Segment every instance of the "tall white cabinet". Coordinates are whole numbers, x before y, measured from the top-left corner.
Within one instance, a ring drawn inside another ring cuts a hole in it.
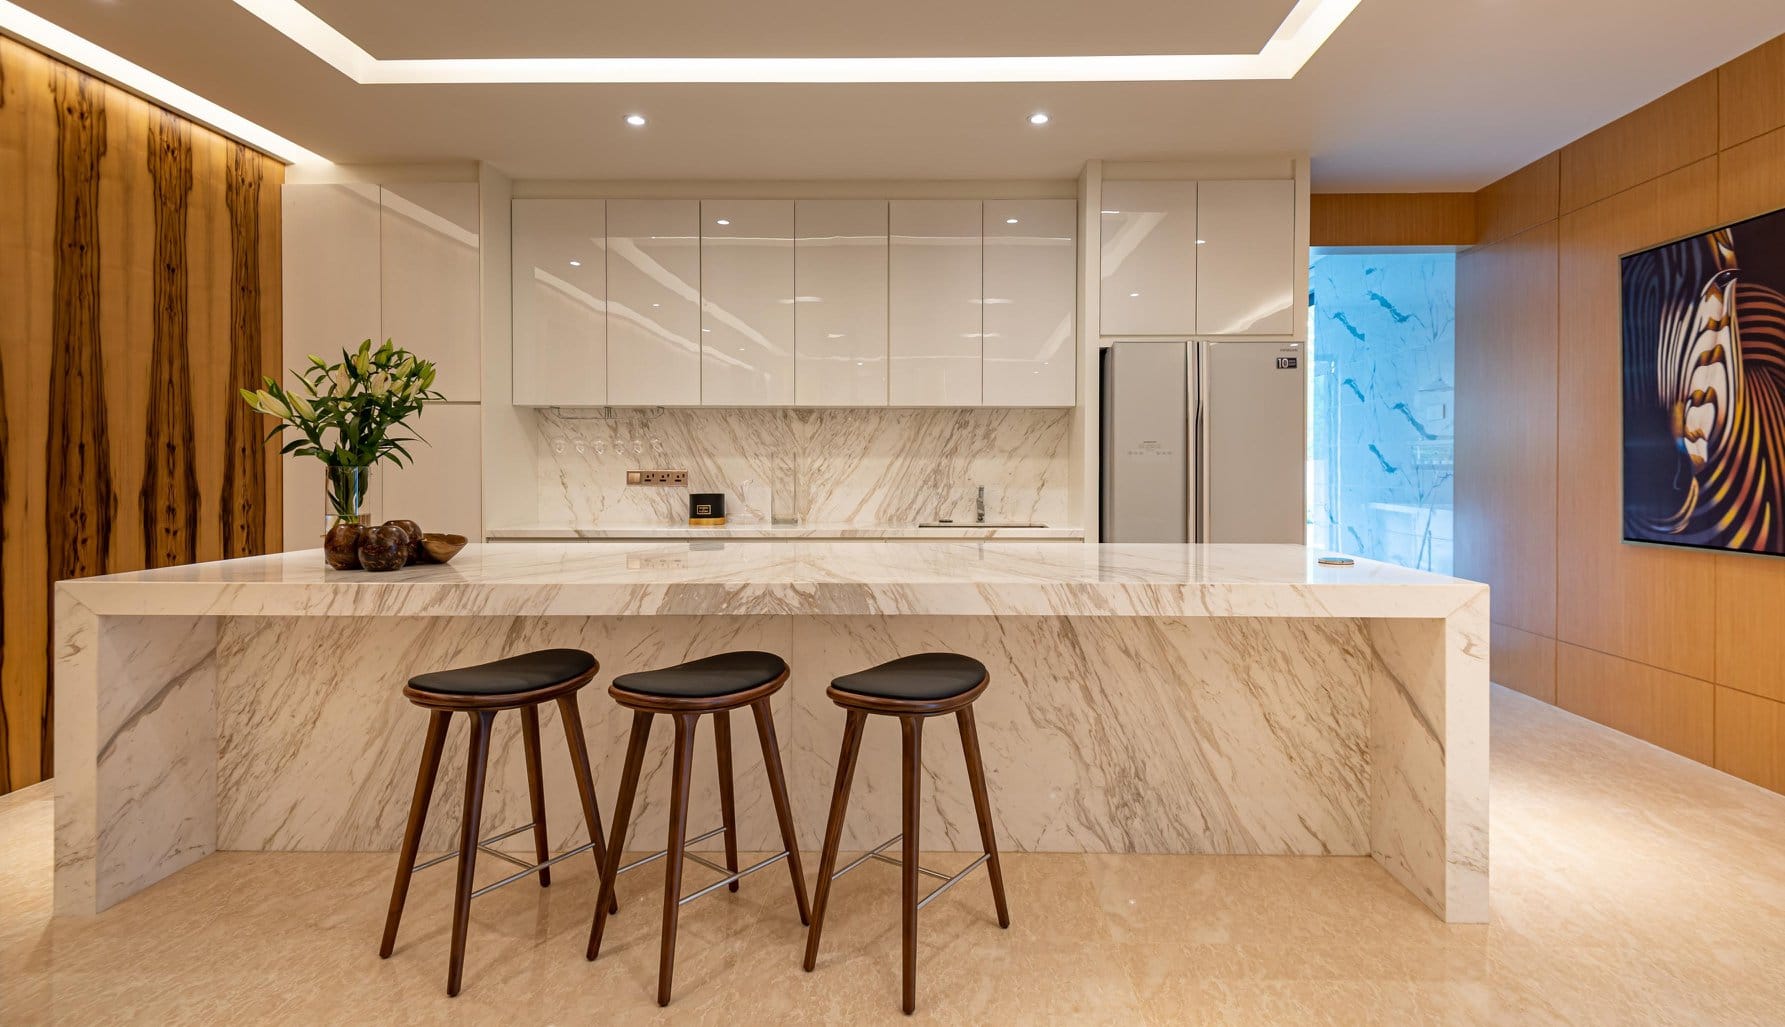
[[[698,405],[701,401],[701,212],[698,200],[613,199],[607,201],[607,396],[601,402],[617,405]]]
[[[989,406],[1072,406],[1075,400],[1076,201],[1039,199],[984,202],[984,227],[982,345],[982,404]]]
[[[795,305],[803,299],[794,293],[794,203],[790,200],[729,200],[701,202],[701,402],[712,406],[793,405],[794,401]]]
[[[795,331],[796,403],[802,406],[881,406],[888,402],[888,202],[846,199],[842,200],[802,200],[795,203]]]
[[[600,200],[568,199],[515,200],[512,207],[512,285],[513,331],[526,345],[515,348],[513,389],[514,402],[521,405],[599,405],[608,401],[608,341],[605,251],[607,236],[605,203]]]
[[[981,402],[983,224],[980,200],[895,200],[890,202],[889,306],[889,402],[895,406],[975,406]]]

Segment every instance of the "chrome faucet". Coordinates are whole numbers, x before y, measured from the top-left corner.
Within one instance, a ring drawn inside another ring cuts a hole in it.
[[[983,524],[986,522],[986,487],[983,485],[979,485],[976,491],[976,511],[975,524]]]

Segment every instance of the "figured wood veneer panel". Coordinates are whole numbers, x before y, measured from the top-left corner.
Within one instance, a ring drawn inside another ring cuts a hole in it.
[[[1560,236],[1560,353],[1558,369],[1557,639],[1705,680],[1714,677],[1715,567],[1718,553],[1622,543],[1620,254],[1711,227],[1716,223],[1717,161],[1711,158],[1564,216]]]
[[[267,467],[262,440],[266,431],[261,419],[235,397],[236,388],[259,388],[264,368],[265,348],[261,300],[260,231],[264,177],[261,158],[243,146],[227,143],[225,198],[228,214],[229,259],[228,282],[229,313],[226,399],[224,403],[224,466],[218,511],[223,554],[227,559],[266,551],[265,520],[256,513],[265,508]]]
[[[1474,193],[1383,193],[1379,194],[1316,194],[1311,197],[1310,244],[1314,246],[1464,246],[1476,242]]]
[[[279,362],[278,164],[8,39],[0,38],[0,371],[0,693],[0,793],[49,777],[52,767],[50,593],[56,578],[223,556],[227,420],[236,405],[231,374],[258,375]],[[265,427],[255,423],[246,445],[233,520],[241,524],[235,556],[277,547],[277,523],[267,532],[267,511],[278,507],[276,456],[259,442]],[[235,219],[228,208],[228,162],[238,150],[239,172],[263,183]],[[242,286],[240,340],[234,322],[236,281]]]
[[[1718,769],[1778,792],[1785,792],[1785,704],[1720,686],[1715,689],[1715,765]]]
[[[1720,144],[1725,150],[1769,131],[1785,126],[1785,36],[1779,36],[1718,68]]]
[[[1560,149],[1560,209],[1566,213],[1717,153],[1718,145],[1718,74],[1712,71]]]
[[[1703,763],[1713,762],[1713,684],[1563,642],[1557,645],[1556,704],[1569,711]]]
[[[1457,279],[1457,466],[1467,471],[1455,480],[1456,574],[1491,584],[1493,620],[1540,635],[1554,636],[1556,612],[1556,395],[1557,327],[1556,224],[1551,222],[1494,245],[1474,248],[1459,256]]]

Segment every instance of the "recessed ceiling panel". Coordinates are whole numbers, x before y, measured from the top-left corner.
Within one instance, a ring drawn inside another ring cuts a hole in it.
[[[1294,0],[956,0],[657,0],[653,2],[611,3],[580,0],[383,0],[305,0],[306,7],[379,59],[570,57],[902,57],[1172,54],[1256,54],[1283,21]]]

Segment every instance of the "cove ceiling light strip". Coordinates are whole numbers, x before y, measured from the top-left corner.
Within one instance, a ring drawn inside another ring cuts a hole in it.
[[[1240,80],[1293,78],[1362,0],[1299,0],[1261,51],[1255,54],[1139,55],[1129,56],[742,58],[523,58],[379,59],[294,0],[234,0],[240,6],[359,84],[832,83],[988,83]]]
[[[288,163],[328,164],[325,158],[31,12],[5,0],[0,0],[0,32],[14,37],[89,70],[99,76]]]

